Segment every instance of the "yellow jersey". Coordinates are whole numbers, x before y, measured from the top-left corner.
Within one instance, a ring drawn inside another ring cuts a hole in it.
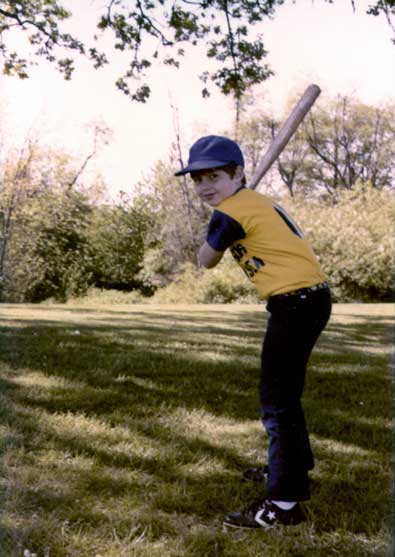
[[[237,262],[257,289],[259,295],[263,298],[315,285],[326,280],[326,278],[311,247],[296,224],[280,206],[276,204],[268,197],[250,189],[242,188],[217,206],[210,221],[207,238],[209,245],[217,251],[223,251],[228,247]]]

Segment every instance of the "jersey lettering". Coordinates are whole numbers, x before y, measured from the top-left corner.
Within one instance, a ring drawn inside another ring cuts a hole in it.
[[[264,266],[264,262],[261,258],[257,257],[254,256],[252,259],[255,266],[257,270]]]
[[[248,278],[252,278],[259,270],[260,268],[264,266],[264,262],[261,258],[254,256],[241,263],[242,258],[247,254],[247,250],[240,242],[232,246],[231,251],[232,255],[242,268]]]
[[[246,260],[241,266],[248,278],[252,278],[258,272],[260,268],[264,266],[264,263],[262,259],[254,256],[250,259]]]
[[[242,244],[238,243],[231,247],[231,251],[232,255],[236,261],[240,263],[241,260],[246,253],[247,255],[247,251],[246,249]]]

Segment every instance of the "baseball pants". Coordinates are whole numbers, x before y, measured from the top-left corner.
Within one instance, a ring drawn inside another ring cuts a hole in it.
[[[268,461],[269,472],[265,495],[269,499],[287,501],[302,501],[310,498],[308,471],[314,467],[314,460],[301,401],[303,391],[308,360],[315,343],[328,322],[331,311],[331,293],[328,286],[318,290],[304,289],[292,294],[273,296],[268,300],[267,309],[270,314],[264,339],[261,356],[260,400],[261,418],[269,438]]]

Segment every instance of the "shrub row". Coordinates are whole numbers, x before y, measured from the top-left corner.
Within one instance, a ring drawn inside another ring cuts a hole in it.
[[[394,236],[393,231],[394,201],[391,193],[387,191],[380,191],[367,185],[360,185],[349,191],[344,191],[335,198],[332,196],[326,200],[308,200],[296,197],[278,200],[303,229],[307,240],[311,243],[330,282],[335,301],[340,302],[393,302],[394,252]],[[101,301],[132,303],[257,303],[259,299],[253,287],[227,252],[222,262],[215,268],[210,270],[200,269],[189,263],[184,264],[173,281],[168,285],[158,289],[153,296],[147,298],[136,292],[114,297],[107,292],[102,294]],[[95,290],[95,299],[100,300],[100,296]]]
[[[394,201],[392,193],[375,189],[367,185],[360,185],[351,190],[342,192],[335,202],[313,202],[307,203],[302,199],[295,199],[288,203],[286,207],[301,225],[319,258],[323,269],[329,278],[336,300],[343,302],[388,302],[393,300],[394,254]]]

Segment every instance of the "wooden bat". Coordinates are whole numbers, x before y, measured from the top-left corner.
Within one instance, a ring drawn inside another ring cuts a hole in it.
[[[277,134],[264,155],[260,163],[256,172],[248,186],[250,189],[255,189],[264,175],[281,153],[314,103],[322,90],[315,84],[311,84],[306,90]]]

